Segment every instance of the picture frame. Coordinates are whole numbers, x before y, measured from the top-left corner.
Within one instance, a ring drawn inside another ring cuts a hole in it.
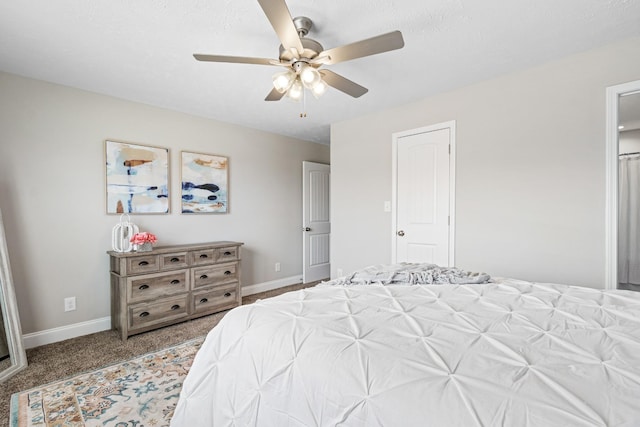
[[[170,212],[169,174],[169,149],[160,147],[110,140],[105,140],[106,209],[108,214],[166,214]]]
[[[181,210],[183,214],[206,213],[228,213],[229,182],[228,177],[229,161],[228,157],[187,151],[181,151]]]

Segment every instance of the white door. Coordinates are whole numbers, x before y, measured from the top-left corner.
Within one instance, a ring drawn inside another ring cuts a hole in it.
[[[453,227],[452,165],[450,152],[453,140],[454,122],[450,122],[443,124],[394,135],[394,187],[395,191],[394,210],[393,262],[433,263],[442,266],[452,266],[454,262],[453,257]]]
[[[329,206],[330,184],[330,165],[304,161],[303,166],[303,283],[329,278],[330,274],[330,258],[329,254],[330,240],[330,211]]]

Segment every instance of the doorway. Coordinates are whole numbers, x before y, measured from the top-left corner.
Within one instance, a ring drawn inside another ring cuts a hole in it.
[[[606,172],[607,186],[606,208],[605,289],[640,289],[640,241],[636,237],[636,227],[640,227],[640,205],[634,206],[639,202],[635,198],[634,190],[636,183],[633,177],[635,173],[635,164],[640,162],[632,153],[636,152],[640,153],[640,80],[607,88],[607,111]]]
[[[392,199],[392,263],[409,262],[430,263],[445,267],[454,265],[455,155],[455,121],[393,134]]]
[[[330,194],[330,165],[304,161],[303,168],[303,283],[309,283],[330,277],[330,210],[329,206]]]

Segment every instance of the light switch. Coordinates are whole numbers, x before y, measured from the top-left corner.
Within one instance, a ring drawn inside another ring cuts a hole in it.
[[[391,202],[389,201],[385,201],[384,204],[384,212],[391,212]]]

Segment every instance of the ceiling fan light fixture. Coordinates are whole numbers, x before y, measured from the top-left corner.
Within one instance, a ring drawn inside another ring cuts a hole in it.
[[[320,73],[312,66],[306,65],[301,70],[299,75],[302,82],[308,89],[312,89],[317,82],[322,80]]]
[[[320,78],[310,89],[315,98],[319,98],[321,96],[325,93],[328,87],[327,83],[323,80]]]
[[[276,90],[281,93],[284,93],[288,91],[296,79],[296,75],[292,70],[288,70],[283,72],[277,73],[273,76],[273,85]]]
[[[304,89],[302,84],[299,79],[296,79],[292,84],[290,88],[288,89],[287,94],[288,97],[295,101],[299,101],[302,98]]]

